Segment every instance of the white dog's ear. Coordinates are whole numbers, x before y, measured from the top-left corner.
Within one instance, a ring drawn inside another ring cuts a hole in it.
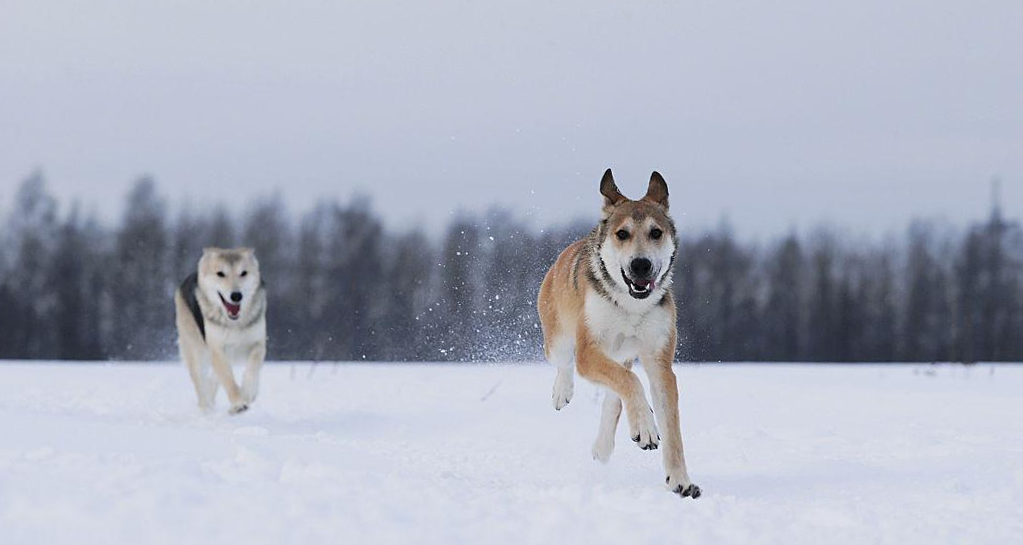
[[[243,247],[238,249],[246,259],[254,266],[258,269],[259,266],[259,262],[255,254],[255,249],[251,247]]]
[[[642,200],[660,205],[666,209],[669,207],[668,200],[668,190],[666,182],[658,172],[654,171],[651,176],[647,193]]]
[[[603,211],[605,216],[609,216],[615,206],[627,200],[619,191],[613,178],[611,169],[607,169],[602,178],[600,185],[600,192],[604,198]]]

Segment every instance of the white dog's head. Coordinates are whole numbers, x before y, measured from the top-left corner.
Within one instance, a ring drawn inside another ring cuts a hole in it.
[[[198,285],[208,300],[219,304],[224,316],[231,320],[236,320],[240,317],[243,307],[250,302],[261,284],[259,265],[252,248],[225,249],[217,248],[204,248],[198,267]]]
[[[659,173],[652,172],[647,193],[641,200],[633,201],[623,196],[616,186],[610,168],[605,173],[600,186],[601,193],[604,197],[603,216],[601,227],[600,256],[608,273],[618,286],[626,290],[634,299],[644,299],[670,284],[672,267],[677,247],[676,230],[673,222],[668,215],[668,192],[666,183]]]

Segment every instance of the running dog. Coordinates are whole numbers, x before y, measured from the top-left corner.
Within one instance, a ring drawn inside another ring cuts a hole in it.
[[[676,344],[676,310],[672,290],[673,267],[678,245],[675,226],[668,213],[668,188],[661,175],[653,171],[645,197],[635,202],[621,195],[609,168],[600,182],[600,192],[604,197],[601,222],[584,238],[565,249],[543,279],[537,302],[544,335],[545,357],[558,368],[553,390],[553,406],[560,411],[573,396],[574,372],[606,389],[598,435],[592,449],[593,458],[606,463],[614,449],[614,436],[624,403],[632,440],[644,451],[659,448],[658,424],[664,435],[662,449],[667,488],[683,497],[699,498],[702,490],[690,480],[685,463],[678,411],[678,387],[672,367]],[[654,409],[649,405],[640,380],[632,370],[632,363],[638,358],[649,378]]]
[[[188,369],[197,395],[200,409],[206,412],[213,410],[218,387],[223,386],[230,405],[229,414],[245,412],[257,397],[259,386],[259,375],[266,353],[266,295],[254,251],[248,248],[234,249],[205,248],[196,272],[188,276],[175,293],[176,321],[180,354]],[[235,381],[230,364],[240,360],[247,362],[241,387]],[[210,374],[211,367],[215,379]]]

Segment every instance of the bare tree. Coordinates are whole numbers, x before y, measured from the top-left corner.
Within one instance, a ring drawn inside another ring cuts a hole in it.
[[[269,288],[271,357],[278,359],[355,359],[479,361],[538,359],[541,351],[535,304],[541,277],[562,250],[592,227],[591,220],[536,230],[512,214],[495,208],[480,216],[457,215],[438,241],[419,230],[393,235],[364,199],[318,205],[293,221],[278,194],[258,201],[239,216],[222,207],[198,211],[186,206],[168,223],[167,206],[150,178],[139,179],[129,193],[121,224],[111,229],[74,207],[64,217],[39,172],[23,181],[6,216],[0,246],[0,358],[143,359],[170,357],[174,353],[171,296],[176,285],[193,269],[203,246],[246,245],[256,247]],[[855,361],[1022,360],[1023,343],[1023,232],[1017,222],[1005,218],[996,202],[990,217],[961,233],[932,222],[913,222],[902,239],[850,240],[824,228],[804,237],[794,233],[763,247],[738,241],[726,223],[714,230],[684,237],[676,260],[675,285],[681,358],[690,360]]]
[[[168,231],[166,227],[166,204],[158,194],[155,183],[151,178],[145,177],[138,180],[130,191],[123,221],[117,240],[116,263],[113,272],[117,278],[113,293],[116,303],[117,317],[113,351],[119,357],[130,359],[147,359],[167,356],[173,353],[172,307],[170,303],[176,282],[170,275]]]

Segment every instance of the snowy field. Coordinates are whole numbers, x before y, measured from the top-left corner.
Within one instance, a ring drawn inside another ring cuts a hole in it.
[[[659,452],[637,450],[620,426],[617,450],[607,466],[592,461],[589,452],[599,413],[598,391],[580,380],[573,403],[559,414],[549,406],[553,369],[545,365],[496,366],[275,364],[265,369],[263,395],[248,413],[229,418],[222,398],[216,415],[198,414],[184,369],[176,365],[87,365],[0,363],[0,542],[4,544],[494,544],[857,543],[1019,544],[1023,531],[1023,369],[1006,366],[679,366],[683,430],[691,474],[705,494],[699,500],[681,499],[665,490]]]

